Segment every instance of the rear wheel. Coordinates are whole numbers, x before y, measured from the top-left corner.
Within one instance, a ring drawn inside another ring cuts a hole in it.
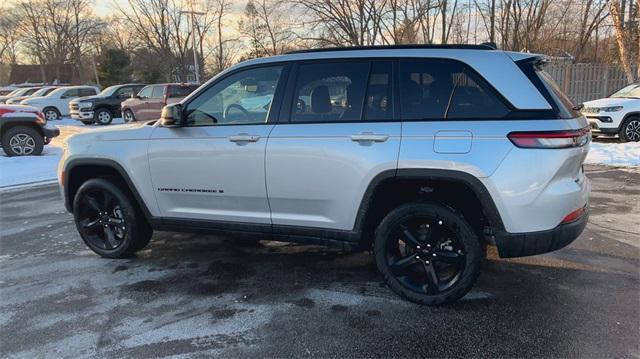
[[[44,145],[44,138],[38,131],[33,128],[24,126],[15,126],[5,132],[1,140],[3,149],[8,156],[18,156],[39,155],[42,153]]]
[[[640,141],[640,118],[636,117],[628,117],[623,123],[620,129],[619,137],[622,142],[629,142],[631,141],[636,142]]]
[[[47,121],[53,121],[61,119],[61,115],[57,109],[53,107],[48,107],[43,109],[43,113]]]
[[[152,229],[129,196],[121,190],[110,180],[103,178],[95,178],[87,181],[81,185],[74,199],[73,209],[77,229],[86,245],[96,253],[103,257],[110,258],[126,258],[145,247],[148,243],[152,235]]]
[[[471,288],[479,275],[483,253],[481,246],[471,227],[460,215],[449,208],[436,203],[411,203],[396,208],[385,217],[376,230],[374,248],[376,263],[387,285],[400,296],[413,302],[428,305],[438,305],[452,303],[466,294]]]

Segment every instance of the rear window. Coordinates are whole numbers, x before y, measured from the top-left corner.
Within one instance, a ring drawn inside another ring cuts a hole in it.
[[[560,118],[573,118],[581,116],[574,108],[576,107],[572,100],[562,91],[551,75],[544,70],[544,62],[535,63],[533,68],[536,76],[536,79],[539,80],[546,91],[542,93],[558,113]],[[535,79],[530,79],[534,82]]]

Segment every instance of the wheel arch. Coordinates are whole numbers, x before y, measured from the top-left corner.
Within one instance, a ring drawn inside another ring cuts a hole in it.
[[[44,132],[41,126],[36,123],[36,119],[28,117],[24,118],[4,119],[0,125],[0,139],[9,129],[19,126],[29,127],[34,129],[40,134],[44,137]]]
[[[620,121],[619,129],[622,129],[622,127],[625,121],[631,117],[640,118],[640,111],[635,111],[625,114],[625,115],[622,120],[623,121]]]
[[[391,210],[399,205],[408,201],[423,200],[436,200],[451,207],[455,210],[461,210],[447,200],[450,193],[456,194],[450,200],[454,202],[460,200],[469,201],[469,206],[460,212],[467,217],[475,215],[475,210],[480,209],[482,213],[477,213],[485,218],[488,225],[496,232],[504,232],[504,225],[499,212],[488,190],[480,180],[471,174],[457,170],[437,169],[410,168],[406,169],[391,170],[380,173],[371,181],[362,199],[355,222],[354,229],[360,236],[362,242],[368,242],[377,223]],[[481,223],[476,223],[474,227],[478,232],[480,238],[482,229]],[[469,218],[474,222],[480,218]],[[472,195],[476,198],[463,197]]]
[[[149,223],[151,223],[152,216],[149,210],[130,177],[124,168],[114,160],[104,159],[77,159],[71,161],[65,165],[64,174],[63,192],[66,209],[73,214],[73,201],[79,187],[88,179],[102,177],[111,177],[116,179],[132,197],[135,202]]]

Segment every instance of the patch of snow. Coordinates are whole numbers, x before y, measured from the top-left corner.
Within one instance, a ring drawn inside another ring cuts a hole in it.
[[[629,142],[625,143],[613,142],[592,142],[590,146],[590,150],[585,162],[591,164],[599,164],[619,166],[640,166],[640,142]]]
[[[38,156],[31,156],[9,157],[5,155],[4,151],[0,150],[0,188],[30,183],[34,183],[56,179],[56,172],[58,163],[62,154],[62,148],[52,144],[44,147],[42,155]]]

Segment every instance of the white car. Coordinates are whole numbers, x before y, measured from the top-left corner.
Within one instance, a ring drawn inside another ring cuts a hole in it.
[[[0,96],[0,104],[3,104],[10,99],[17,97],[28,96],[34,93],[40,89],[40,87],[24,87],[15,90],[4,96]]]
[[[23,101],[19,104],[32,106],[40,109],[44,113],[45,117],[48,121],[57,120],[64,116],[69,116],[69,102],[75,98],[95,95],[100,91],[96,86],[70,86],[57,89],[49,93],[47,96],[29,98]]]
[[[623,88],[606,98],[585,102],[582,111],[589,121],[594,137],[603,136],[618,136],[622,142],[634,141],[636,142],[640,141],[640,83],[634,83]]]
[[[26,99],[34,97],[40,97],[48,95],[51,92],[58,88],[57,86],[46,86],[41,88],[29,95],[18,96],[10,98],[5,101],[5,103],[11,105],[11,104],[16,105],[20,104],[20,102]]]

